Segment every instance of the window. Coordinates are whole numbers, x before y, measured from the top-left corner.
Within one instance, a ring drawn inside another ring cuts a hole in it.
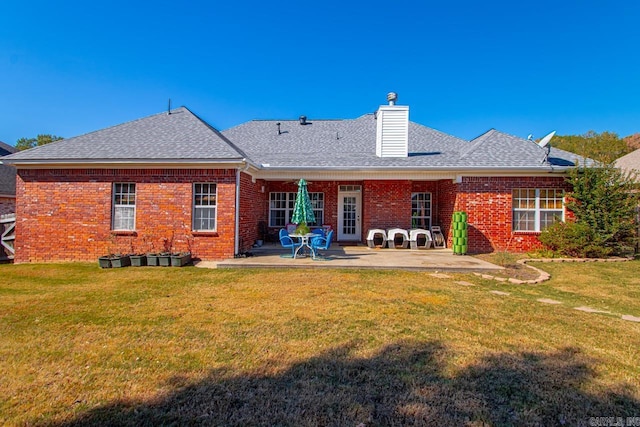
[[[558,189],[514,189],[512,193],[513,217],[513,231],[533,231],[538,232],[543,230],[555,222],[564,220],[563,195],[563,191]]]
[[[412,193],[412,209],[411,213],[412,221],[412,228],[421,228],[429,230],[431,225],[431,193]]]
[[[126,230],[131,231],[135,230],[135,183],[114,183],[113,192],[113,204],[112,227],[113,230]]]
[[[269,227],[283,227],[290,222],[295,204],[297,192],[270,192],[269,219]],[[318,192],[310,192],[309,196],[316,220],[316,222],[308,225],[322,225],[324,222],[324,193]]]
[[[195,183],[194,188],[193,215],[193,231],[215,231],[216,229],[217,196],[216,191],[217,189],[216,184],[210,183]]]

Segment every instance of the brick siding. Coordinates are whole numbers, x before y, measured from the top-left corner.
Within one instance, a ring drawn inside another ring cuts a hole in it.
[[[234,255],[236,169],[213,170],[209,169],[186,170],[168,169],[123,170],[101,169],[71,169],[67,170],[18,170],[17,186],[16,262],[35,262],[93,260],[110,252],[146,252],[152,249],[162,250],[172,242],[174,251],[191,250],[194,256],[204,259],[225,259]],[[136,231],[128,235],[112,235],[111,230],[112,188],[114,182],[130,182],[136,184]],[[208,233],[191,233],[192,216],[193,182],[217,182],[217,231]]]
[[[186,170],[168,169],[122,170],[100,169],[72,170],[19,170],[17,184],[16,262],[91,260],[113,251],[130,252],[147,252],[153,247],[160,251],[173,236],[173,250],[178,251],[191,250],[196,258],[216,260],[233,257],[235,253],[235,169],[215,170]],[[362,241],[370,228],[411,228],[411,193],[429,191],[432,195],[432,224],[441,226],[450,246],[452,240],[450,226],[453,212],[459,210],[468,212],[469,230],[469,253],[477,253],[507,250],[515,252],[527,251],[540,247],[537,233],[512,232],[512,188],[554,188],[569,189],[563,177],[464,177],[460,184],[450,180],[430,181],[391,180],[383,181],[311,181],[308,186],[309,192],[324,192],[324,223],[336,229],[338,225],[338,190],[340,185],[362,185]],[[269,223],[269,192],[297,192],[296,182],[253,181],[248,174],[240,173],[239,252],[248,251],[259,237],[259,222]],[[113,235],[111,231],[112,187],[114,182],[136,182],[136,231],[130,235]],[[213,233],[191,233],[193,184],[197,182],[217,182],[217,231]]]

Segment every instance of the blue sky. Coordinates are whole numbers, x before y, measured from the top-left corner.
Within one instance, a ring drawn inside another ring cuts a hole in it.
[[[47,133],[70,137],[164,111],[170,97],[174,106],[184,105],[221,131],[251,119],[294,119],[303,114],[311,118],[355,118],[385,104],[388,91],[399,93],[399,104],[410,106],[411,120],[469,140],[491,128],[525,137],[531,133],[538,138],[554,129],[560,134],[582,134],[589,130],[612,131],[624,136],[640,131],[640,1],[580,1],[375,1],[194,1],[20,1],[4,2],[0,7],[0,140],[13,145],[18,138]]]

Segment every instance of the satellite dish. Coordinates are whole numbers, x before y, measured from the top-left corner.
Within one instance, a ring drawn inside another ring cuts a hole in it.
[[[553,137],[555,135],[556,131],[553,131],[541,139],[538,143],[538,145],[542,148],[546,147],[549,143],[550,141]]]
[[[533,134],[529,134],[527,138],[527,140],[532,141],[533,139]]]

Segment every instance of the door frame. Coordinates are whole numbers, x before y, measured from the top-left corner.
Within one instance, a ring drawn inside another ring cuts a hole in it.
[[[337,241],[361,241],[362,235],[362,222],[361,218],[362,214],[362,186],[343,186],[346,187],[352,187],[350,191],[342,191],[341,186],[338,190],[338,207],[337,230]],[[343,232],[344,225],[343,221],[344,207],[344,196],[355,197],[356,209],[355,216],[356,214],[355,235],[345,235]]]

